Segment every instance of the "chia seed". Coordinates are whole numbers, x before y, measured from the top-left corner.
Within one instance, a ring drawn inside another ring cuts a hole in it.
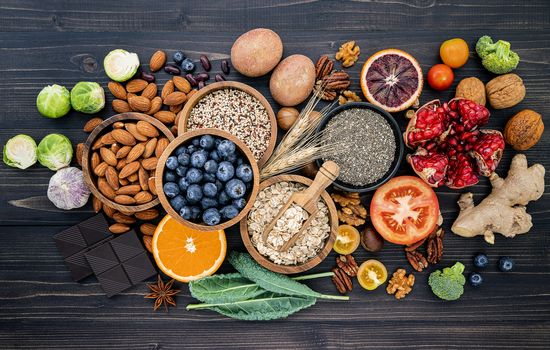
[[[383,116],[369,109],[354,108],[345,110],[332,118],[328,123],[323,138],[329,144],[337,143],[345,149],[336,157],[326,159],[335,161],[340,167],[340,173],[338,179],[346,183],[357,186],[364,186],[376,182],[389,170],[395,156],[396,142],[391,126]]]

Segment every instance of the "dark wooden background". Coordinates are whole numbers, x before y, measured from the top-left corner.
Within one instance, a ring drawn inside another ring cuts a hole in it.
[[[81,349],[122,349],[217,348],[493,348],[550,349],[549,193],[528,206],[535,225],[530,233],[511,240],[498,236],[493,247],[483,242],[481,238],[467,239],[452,235],[448,230],[457,213],[456,201],[461,191],[438,189],[446,230],[444,260],[439,266],[447,266],[460,259],[470,273],[474,253],[484,251],[492,263],[483,273],[485,284],[477,290],[467,286],[459,302],[443,302],[432,295],[426,283],[429,272],[419,273],[413,293],[398,302],[381,288],[369,293],[356,285],[349,302],[318,302],[315,306],[283,320],[268,322],[238,322],[207,311],[186,312],[184,306],[191,301],[186,285],[177,300],[179,307],[168,312],[152,312],[151,301],[142,299],[147,289],[144,284],[108,300],[93,277],[80,284],[72,282],[51,237],[56,233],[92,215],[90,206],[68,212],[56,210],[45,197],[50,171],[38,165],[24,171],[0,165],[0,348]],[[518,107],[494,112],[489,125],[501,130],[508,118],[523,108],[535,109],[546,118],[550,113],[550,4],[547,0],[489,1],[286,1],[119,1],[105,0],[83,1],[1,0],[0,11],[0,145],[15,134],[26,133],[38,140],[53,131],[65,134],[76,144],[87,136],[80,130],[88,117],[74,112],[60,120],[43,119],[35,109],[35,97],[44,85],[56,83],[70,87],[80,80],[98,81],[105,88],[108,81],[101,64],[105,53],[119,47],[138,53],[144,63],[157,48],[171,53],[180,48],[195,60],[203,52],[215,60],[227,58],[232,42],[242,32],[260,26],[275,29],[284,40],[285,55],[302,52],[314,60],[321,54],[333,54],[344,40],[357,40],[362,52],[359,63],[349,71],[353,78],[352,89],[358,92],[358,72],[366,57],[388,46],[404,49],[418,58],[425,73],[437,61],[440,42],[453,37],[466,38],[472,50],[478,37],[487,34],[510,41],[522,60],[517,71],[527,86],[527,97]],[[410,270],[400,247],[388,244],[378,257],[391,271],[400,266]],[[474,75],[486,82],[491,78],[473,53],[466,66],[455,71],[457,80]],[[527,153],[529,161],[550,166],[550,138],[547,131],[540,143]],[[268,77],[251,80],[232,72],[230,79],[248,82],[271,98],[267,88]],[[517,261],[513,273],[498,273],[496,261],[507,254]],[[420,102],[436,98],[448,99],[455,93],[454,88],[441,94],[426,88]],[[244,249],[236,229],[227,233],[230,249]],[[329,279],[310,283],[315,289],[327,293],[335,292]],[[478,200],[490,191],[486,180],[471,188]],[[505,172],[514,153],[507,149],[498,172]],[[335,263],[333,254],[314,271],[326,271]],[[374,256],[359,248],[355,256],[361,261]],[[102,118],[112,114],[110,107],[101,112]],[[158,79],[163,84],[168,77],[159,74]],[[397,115],[402,126],[406,125],[402,115]],[[403,164],[402,173],[410,173]]]

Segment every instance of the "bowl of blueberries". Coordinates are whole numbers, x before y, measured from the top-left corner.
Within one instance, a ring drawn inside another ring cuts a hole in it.
[[[217,129],[204,128],[184,133],[171,142],[159,159],[156,171],[156,189],[161,204],[168,214],[187,227],[203,231],[214,231],[224,229],[237,223],[246,215],[251,208],[257,195],[259,187],[259,169],[251,152],[245,144],[230,133]]]

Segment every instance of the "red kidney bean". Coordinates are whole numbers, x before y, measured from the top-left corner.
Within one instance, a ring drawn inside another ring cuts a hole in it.
[[[181,74],[181,70],[176,66],[172,64],[166,64],[164,68],[164,69],[168,74],[173,75],[179,75]]]
[[[208,73],[203,72],[196,74],[195,79],[198,81],[205,81],[210,79],[210,77]]]
[[[146,72],[142,71],[140,75],[141,79],[142,79],[150,83],[155,81],[155,77],[152,73],[148,72]]]
[[[197,81],[193,76],[193,75],[189,73],[190,74],[186,74],[185,77],[191,85],[192,87],[197,86],[198,82]]]
[[[199,90],[205,87],[205,85],[206,85],[204,81],[199,81],[198,84],[198,88]]]
[[[200,62],[203,67],[206,71],[210,71],[211,69],[211,64],[207,56],[205,55],[201,55],[200,58]]]
[[[216,74],[215,77],[215,81],[218,82],[225,81],[226,79],[220,74]]]
[[[226,75],[228,75],[230,72],[230,68],[229,64],[227,60],[222,60],[221,62],[221,66],[222,72]]]

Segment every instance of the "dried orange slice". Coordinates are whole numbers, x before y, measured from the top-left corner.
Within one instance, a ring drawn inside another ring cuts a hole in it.
[[[333,250],[338,253],[342,255],[352,254],[358,247],[360,243],[360,235],[358,230],[352,226],[348,225],[340,225],[338,228],[338,232],[333,246]]]
[[[381,262],[377,260],[372,259],[364,262],[359,268],[357,275],[358,280],[360,284],[364,289],[371,290],[375,289],[386,281],[387,277],[387,271],[385,267]]]
[[[187,282],[211,275],[216,272],[224,260],[227,246],[225,234],[223,230],[208,232],[195,230],[184,226],[168,215],[166,215],[159,224],[156,229],[153,237],[152,244],[153,255],[158,267],[167,275],[181,282]]]

